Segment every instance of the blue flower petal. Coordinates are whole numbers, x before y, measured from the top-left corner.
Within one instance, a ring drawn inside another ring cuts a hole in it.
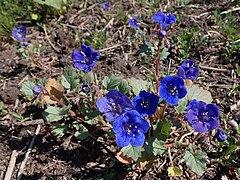
[[[208,104],[206,107],[206,111],[207,111],[209,116],[214,117],[219,117],[220,113],[218,106],[214,104]]]
[[[136,136],[132,136],[130,139],[130,144],[133,146],[143,146],[144,144],[145,139],[145,135],[143,133],[139,132],[140,133],[133,134]]]
[[[178,87],[178,98],[180,99],[184,98],[187,94],[187,91],[185,86],[182,86]]]
[[[208,129],[206,123],[204,123],[200,121],[199,121],[194,124],[192,124],[192,126],[194,129],[196,131],[200,133],[203,133],[208,131]]]
[[[214,117],[216,118],[211,118],[209,122],[208,123],[208,128],[209,130],[213,130],[219,127],[220,125],[220,119],[219,121],[218,117]]]
[[[117,117],[113,123],[113,130],[115,133],[119,133],[123,131],[124,131],[124,125],[126,122],[126,118],[125,120],[124,116],[119,116],[118,119]]]
[[[176,105],[178,103],[179,99],[177,95],[172,96],[174,95],[171,95],[167,96],[168,97],[164,100],[169,104],[172,105]]]
[[[105,97],[101,97],[96,101],[96,105],[98,109],[101,113],[106,113],[104,112],[112,111],[112,107],[109,102]]]
[[[116,142],[118,146],[123,147],[128,146],[130,143],[130,138],[124,130],[122,133],[117,133],[116,136]]]

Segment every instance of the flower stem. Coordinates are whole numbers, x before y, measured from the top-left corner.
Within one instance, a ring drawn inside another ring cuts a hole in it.
[[[164,104],[160,118],[161,119],[163,119],[164,118],[167,105],[167,103],[164,103]]]
[[[67,105],[63,103],[65,102],[63,102],[50,93],[45,89],[44,90],[50,97],[52,99],[56,101],[57,101],[57,103],[63,107],[64,107]],[[77,117],[77,114],[73,111],[70,109],[68,111],[71,117]],[[79,120],[83,122],[84,122],[84,119],[80,117],[78,117]]]

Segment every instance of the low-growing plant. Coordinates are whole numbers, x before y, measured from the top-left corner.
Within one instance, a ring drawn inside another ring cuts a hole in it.
[[[180,166],[174,164],[172,160],[171,149],[184,149],[184,159],[187,165],[191,170],[199,175],[203,175],[206,168],[208,155],[198,144],[207,143],[212,147],[210,142],[218,140],[220,145],[217,151],[226,155],[234,154],[238,147],[236,138],[228,138],[228,134],[221,129],[220,109],[216,104],[212,103],[211,93],[198,85],[193,84],[200,72],[195,62],[190,59],[184,61],[178,67],[178,73],[165,76],[159,74],[159,61],[167,57],[169,46],[167,32],[167,28],[176,22],[176,16],[168,13],[158,12],[152,18],[155,25],[152,35],[146,44],[145,50],[141,52],[155,60],[155,71],[151,81],[146,81],[132,77],[126,79],[113,75],[108,75],[104,77],[99,77],[94,68],[99,60],[100,52],[90,45],[82,44],[80,49],[72,51],[73,67],[65,67],[62,75],[57,78],[50,78],[37,81],[33,81],[29,80],[22,83],[21,90],[26,100],[34,101],[35,104],[44,109],[43,115],[44,119],[53,124],[52,133],[60,137],[70,135],[74,135],[76,139],[82,140],[98,136],[98,131],[102,130],[111,137],[116,136],[116,143],[120,148],[115,157],[123,163],[129,164],[134,162],[139,167],[148,167],[156,163],[159,157],[169,157],[170,161],[170,165],[168,169],[169,176],[181,176],[183,172]],[[128,21],[131,28],[137,29],[141,24],[138,19],[130,18]],[[24,39],[23,34],[17,31],[13,36],[18,35],[14,38],[20,41]],[[182,38],[184,41],[193,39],[193,33],[186,34],[187,39]],[[20,35],[23,39],[17,39]],[[186,52],[190,49],[188,45]]]

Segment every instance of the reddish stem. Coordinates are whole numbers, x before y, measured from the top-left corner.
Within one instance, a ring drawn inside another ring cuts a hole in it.
[[[167,103],[164,103],[163,110],[162,108],[162,113],[160,117],[160,119],[163,119],[164,117],[167,105]]]

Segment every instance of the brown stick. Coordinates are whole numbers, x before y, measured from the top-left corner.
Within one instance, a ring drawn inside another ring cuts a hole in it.
[[[31,152],[35,141],[36,137],[39,133],[41,128],[41,126],[39,123],[36,129],[35,133],[32,139],[28,149],[25,155],[24,159],[21,164],[17,175],[17,180],[20,180],[22,176],[26,163]]]
[[[5,175],[4,180],[10,180],[12,176],[13,171],[15,166],[16,160],[19,153],[15,150],[13,150],[9,163],[7,170]]]

